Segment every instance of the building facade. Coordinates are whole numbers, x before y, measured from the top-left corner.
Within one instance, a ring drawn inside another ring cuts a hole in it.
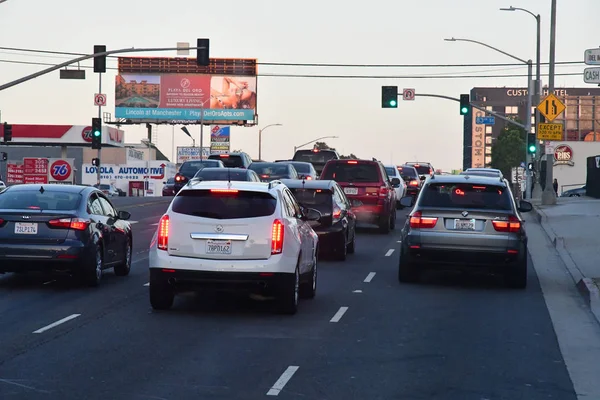
[[[563,88],[555,89],[554,93],[566,106],[566,110],[552,122],[563,124],[563,139],[560,143],[572,141],[600,141],[600,87],[588,87],[586,88]],[[463,168],[489,166],[492,161],[492,146],[505,127],[506,122],[496,118],[494,125],[477,124],[475,119],[479,116],[484,116],[484,112],[473,108],[469,117],[465,117],[463,151]],[[531,110],[527,110],[527,102],[528,90],[524,88],[504,87],[489,88],[484,87],[480,88],[475,87],[471,90],[470,94],[472,102],[498,114],[524,121],[531,117],[532,125],[532,132],[535,133],[535,114],[536,104],[532,104]],[[558,142],[554,145],[550,143],[541,143],[552,153]],[[544,88],[542,98],[548,94],[548,90]]]

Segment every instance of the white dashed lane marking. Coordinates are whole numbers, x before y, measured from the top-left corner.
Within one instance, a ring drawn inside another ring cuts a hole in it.
[[[150,283],[147,283],[142,286],[149,287],[150,285]]]
[[[389,249],[385,255],[387,257],[391,256],[395,250],[393,249]]]
[[[339,322],[348,309],[348,307],[340,307],[340,308],[332,318],[330,321],[330,322],[335,323]]]
[[[80,316],[82,314],[73,314],[71,315],[46,326],[35,331],[33,333],[37,334],[42,333],[57,326],[76,318]]]
[[[377,274],[374,272],[370,272],[364,280],[365,283],[367,283],[371,282],[374,277]]]
[[[270,389],[267,393],[268,396],[278,396],[285,386],[293,376],[299,368],[298,366],[289,366],[275,383]]]

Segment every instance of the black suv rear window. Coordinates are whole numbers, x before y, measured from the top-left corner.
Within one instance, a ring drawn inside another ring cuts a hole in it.
[[[506,187],[494,185],[489,185],[467,184],[461,183],[451,184],[446,183],[444,184],[431,184],[426,187],[425,191],[422,195],[419,205],[425,207],[447,208],[458,209],[477,209],[504,210],[508,211],[512,210],[512,206],[509,191]]]
[[[79,206],[81,198],[79,193],[52,191],[46,191],[42,193],[38,191],[24,190],[12,190],[0,191],[0,209],[11,210],[20,210],[27,209],[38,210],[61,211],[76,210]]]
[[[416,172],[420,175],[427,175],[431,173],[432,171],[432,169],[427,165],[411,165],[418,171]]]
[[[214,160],[201,160],[203,161],[197,160],[199,161],[187,161],[182,164],[180,168],[179,173],[187,177],[193,177],[200,169],[208,167],[218,167],[220,166],[218,162]]]
[[[194,178],[200,178],[205,181],[248,181],[248,174],[247,170],[233,169],[219,169],[207,168],[197,172]]]
[[[411,167],[398,167],[400,174],[403,178],[413,179],[418,177],[418,175],[415,169]]]
[[[298,150],[295,154],[292,161],[299,161],[313,163],[318,163],[323,164],[332,159],[337,159],[336,153],[332,151],[320,150],[316,152],[312,150]]]
[[[212,155],[208,158],[222,161],[225,166],[225,167],[232,168],[236,168],[245,167],[244,164],[242,157],[239,155],[227,155],[223,156],[219,155]]]
[[[378,165],[374,163],[351,162],[337,162],[327,165],[320,179],[323,180],[334,180],[338,182],[363,182],[368,183],[377,182],[381,182],[380,169]]]
[[[204,190],[183,190],[174,198],[172,206],[172,210],[177,213],[199,217],[217,219],[230,219],[251,218],[268,216],[273,214],[276,208],[277,201],[269,193],[246,191],[232,192]]]
[[[299,203],[305,207],[310,208],[314,208],[322,212],[331,212],[333,203],[332,202],[332,193],[330,190],[320,189],[299,189],[291,189],[294,196]]]
[[[266,175],[270,176],[275,175],[288,175],[289,172],[287,164],[275,163],[252,163],[249,168],[255,172],[259,175]]]

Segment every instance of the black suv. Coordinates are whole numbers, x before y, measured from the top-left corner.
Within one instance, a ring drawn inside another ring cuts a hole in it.
[[[339,154],[334,150],[329,149],[321,150],[315,148],[311,150],[297,150],[294,155],[292,161],[298,161],[311,163],[314,167],[318,175],[320,175],[326,163],[331,160],[335,160],[340,159]]]
[[[428,176],[433,176],[435,172],[433,171],[435,171],[433,167],[430,163],[426,162],[406,162],[405,165],[408,165],[414,167],[417,171],[421,179],[423,179],[427,177]]]
[[[238,153],[218,154],[211,154],[209,157],[210,160],[219,160],[223,163],[225,167],[230,168],[242,168],[247,169],[253,161],[251,157],[247,153],[243,152]]]
[[[224,164],[219,160],[190,160],[185,162],[181,165],[179,170],[175,177],[175,181],[173,187],[173,195],[176,195],[182,187],[186,185],[195,175],[198,171],[204,168],[210,167],[215,168],[224,168]]]

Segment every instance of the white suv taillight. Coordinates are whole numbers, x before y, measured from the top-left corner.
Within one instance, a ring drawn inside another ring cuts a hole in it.
[[[281,254],[283,249],[284,233],[284,225],[280,220],[276,219],[273,223],[272,229],[271,248],[271,254],[273,255],[277,254]]]
[[[157,248],[160,250],[167,250],[168,246],[169,230],[169,215],[164,215],[160,220],[159,224],[158,233]]]

